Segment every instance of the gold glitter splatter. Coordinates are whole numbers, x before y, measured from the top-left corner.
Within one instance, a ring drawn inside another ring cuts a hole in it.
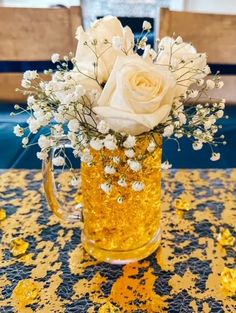
[[[175,205],[176,210],[184,211],[188,211],[192,208],[190,202],[187,200],[183,198],[178,198],[177,200],[176,198]]]
[[[6,215],[6,210],[2,208],[0,208],[0,221],[2,221],[6,219],[7,213]]]
[[[108,302],[107,303],[103,305],[99,308],[98,313],[119,313],[122,312],[118,309],[120,308],[115,307],[112,303]]]
[[[11,252],[13,256],[19,256],[25,254],[29,246],[29,243],[24,240],[21,238],[16,238],[11,241]]]
[[[221,274],[221,284],[224,289],[229,292],[233,294],[236,294],[236,269],[224,268],[224,269]]]
[[[15,288],[13,292],[13,299],[17,307],[22,307],[24,308],[26,306],[34,303],[37,302],[40,296],[40,291],[41,289],[39,283],[38,283],[31,279],[26,279],[21,281],[20,281]]]
[[[235,238],[232,235],[229,229],[223,229],[219,234],[217,238],[217,239],[221,246],[233,246],[235,242]]]

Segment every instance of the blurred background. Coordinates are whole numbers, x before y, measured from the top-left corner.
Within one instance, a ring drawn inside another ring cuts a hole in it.
[[[148,20],[154,26],[149,39],[150,45],[155,46],[155,39],[162,35],[171,35],[175,32],[183,36],[184,40],[193,41],[197,48],[203,48],[207,53],[211,69],[214,74],[219,69],[225,82],[225,88],[221,89],[227,101],[226,112],[230,118],[222,121],[223,127],[220,134],[224,134],[228,144],[224,146],[218,146],[218,150],[221,154],[221,160],[213,163],[209,160],[211,153],[210,148],[206,147],[200,151],[193,151],[188,140],[180,140],[181,152],[177,152],[176,142],[172,141],[166,142],[164,146],[164,158],[172,161],[174,168],[227,168],[236,167],[236,46],[236,0],[223,1],[217,0],[121,0],[98,1],[94,0],[43,0],[39,1],[23,0],[0,0],[0,40],[1,44],[0,53],[0,168],[41,168],[41,162],[36,158],[37,144],[26,150],[22,148],[20,139],[13,134],[13,127],[18,123],[24,126],[27,115],[23,114],[12,118],[10,114],[15,103],[24,102],[24,99],[15,99],[13,86],[9,80],[28,69],[36,69],[41,72],[46,68],[52,68],[50,57],[53,52],[67,53],[77,46],[73,36],[70,42],[66,42],[67,33],[60,34],[57,27],[56,20],[61,19],[61,23],[65,23],[64,29],[68,28],[72,35],[80,22],[86,28],[97,18],[110,14],[119,17],[123,25],[129,25],[138,37],[144,20]],[[45,46],[48,32],[54,38],[52,47],[43,53],[38,53]],[[37,141],[38,135],[34,135],[29,139],[33,145]],[[24,32],[18,49],[19,39],[18,31]],[[160,8],[169,8],[162,15]],[[72,10],[72,8],[80,6],[81,10]],[[64,12],[68,12],[67,17],[63,17]],[[191,31],[191,27],[196,23],[195,28]],[[228,53],[221,53],[220,48]],[[11,90],[11,97],[6,93]],[[40,41],[38,33],[41,28]],[[180,12],[177,15],[170,12]],[[179,15],[182,11],[186,15]],[[196,21],[202,21],[200,25]],[[58,48],[63,51],[54,50]]]

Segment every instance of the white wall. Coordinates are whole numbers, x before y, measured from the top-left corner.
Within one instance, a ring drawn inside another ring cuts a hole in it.
[[[81,0],[42,0],[38,1],[28,0],[0,0],[0,5],[6,6],[19,7],[48,7],[52,5],[61,4],[67,6],[75,6],[79,5],[80,1]]]
[[[184,3],[184,10],[189,11],[212,13],[234,14],[236,14],[236,0],[185,0]],[[179,0],[177,0],[173,2],[179,2]]]

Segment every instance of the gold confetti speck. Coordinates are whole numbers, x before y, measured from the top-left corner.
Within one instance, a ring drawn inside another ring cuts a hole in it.
[[[5,220],[7,215],[6,214],[6,210],[2,208],[0,210],[0,221],[1,221]]]
[[[223,229],[219,234],[217,238],[217,239],[221,246],[233,246],[235,242],[235,238],[232,235],[229,229]]]
[[[29,243],[24,240],[21,238],[16,238],[11,241],[11,252],[13,256],[19,256],[25,254],[25,253],[27,250],[29,246]]]
[[[190,202],[183,198],[178,198],[177,200],[176,198],[175,205],[176,210],[187,211],[189,211],[191,208]]]
[[[17,302],[20,307],[24,307],[31,304],[36,303],[40,295],[40,291],[41,289],[38,283],[31,279],[26,279],[21,281],[20,281],[15,288],[13,292],[13,299]]]
[[[109,302],[107,302],[107,303],[101,306],[98,312],[99,313],[120,313],[120,310],[111,303]]]
[[[224,289],[233,294],[236,294],[236,269],[232,269],[228,268],[225,267],[221,274],[221,284]]]

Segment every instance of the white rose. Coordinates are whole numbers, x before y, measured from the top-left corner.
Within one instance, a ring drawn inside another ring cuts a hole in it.
[[[94,69],[94,65],[97,61],[96,55],[94,53],[95,47],[92,43],[96,40],[96,53],[99,57],[98,62],[98,79],[100,83],[107,81],[116,59],[120,55],[124,55],[123,49],[127,54],[132,54],[134,45],[134,36],[130,28],[126,26],[123,28],[121,23],[116,17],[110,16],[105,16],[107,17],[98,20],[93,24],[89,30],[85,32],[81,26],[77,29],[76,38],[78,39],[78,43],[76,55],[76,65],[79,69],[81,71],[87,75],[94,77],[95,73]],[[111,45],[114,37],[119,37],[122,44],[122,49],[118,49]],[[88,44],[83,44],[86,42]]]
[[[165,68],[148,63],[140,57],[134,56],[118,57],[108,81],[105,86],[98,102],[98,106],[93,109],[98,115],[110,125],[113,130],[120,132],[125,132],[131,135],[136,135],[148,131],[161,123],[165,122],[170,112],[172,105],[175,90],[174,89],[176,82],[170,71]]]
[[[165,37],[160,41],[159,46],[160,52],[156,60],[156,64],[161,65],[168,65],[169,61],[173,69],[173,74],[177,81],[177,86],[179,81],[179,85],[176,89],[176,96],[179,96],[185,92],[192,83],[205,77],[209,72],[207,64],[206,54],[201,53],[197,53],[196,49],[189,43],[183,42],[177,39],[177,41],[170,37]]]

